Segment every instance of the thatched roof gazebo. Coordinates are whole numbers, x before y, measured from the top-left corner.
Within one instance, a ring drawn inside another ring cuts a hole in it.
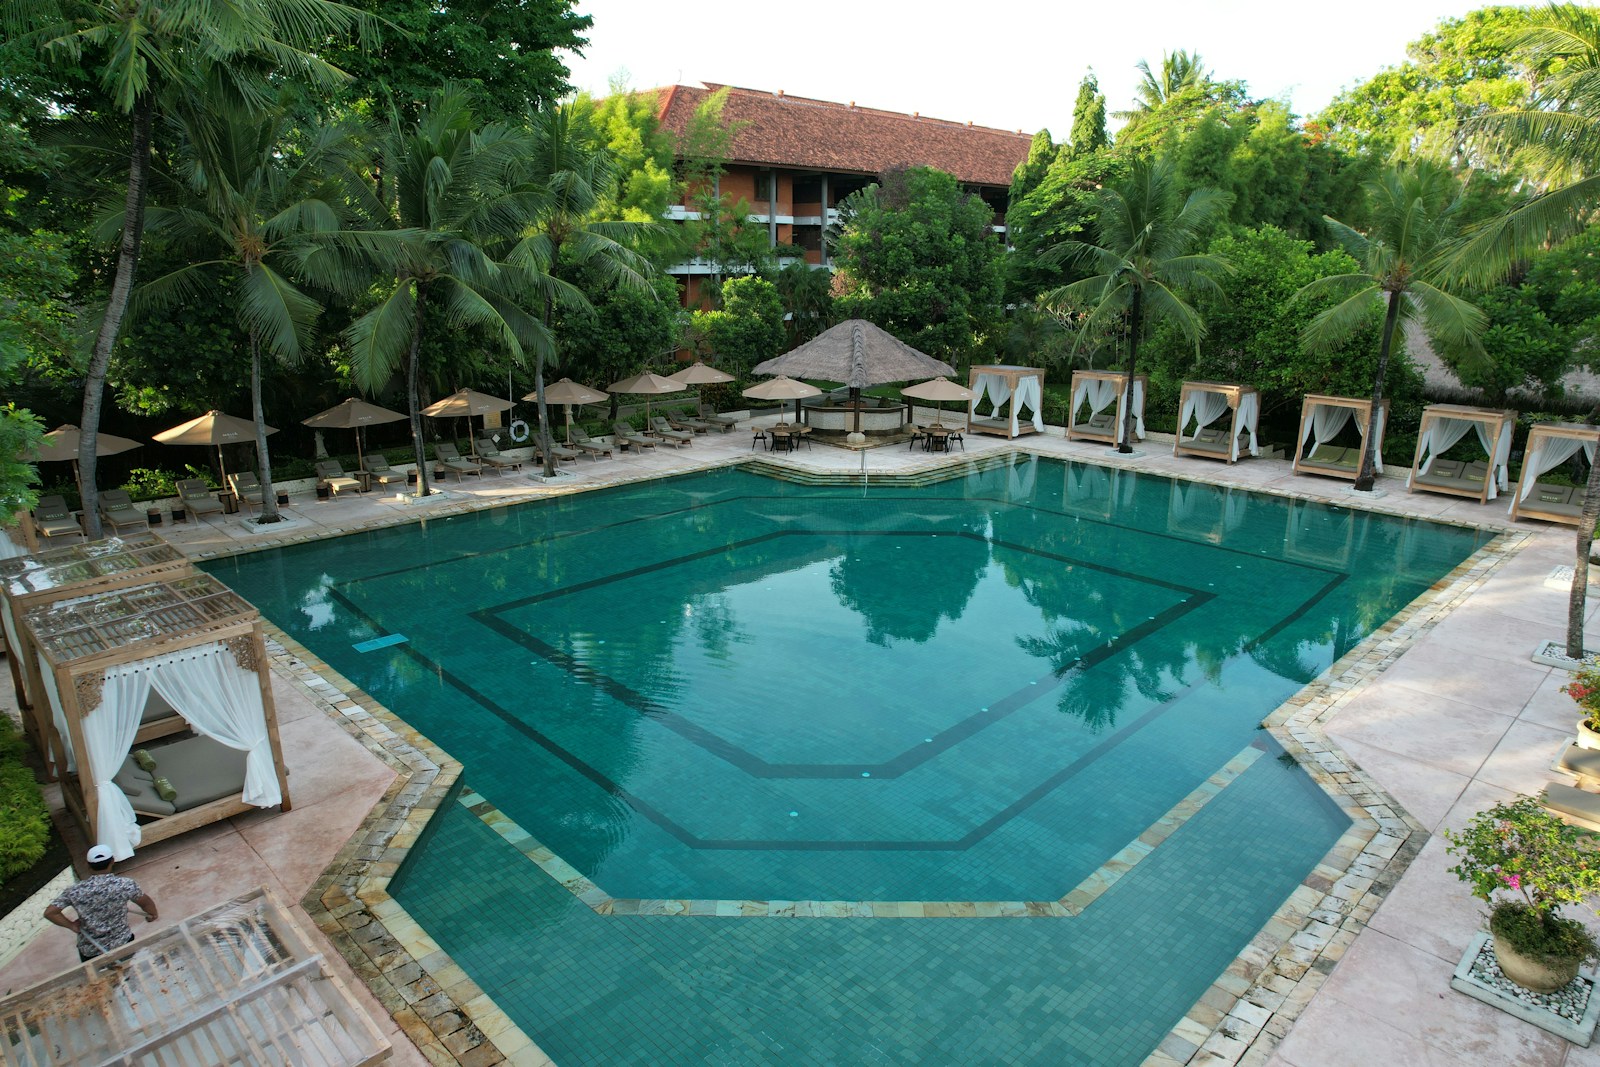
[[[829,329],[787,353],[758,364],[753,373],[840,382],[849,386],[851,404],[856,406],[856,421],[852,436],[860,433],[860,391],[869,386],[955,375],[954,369],[947,364],[915,349],[865,319],[849,319]]]

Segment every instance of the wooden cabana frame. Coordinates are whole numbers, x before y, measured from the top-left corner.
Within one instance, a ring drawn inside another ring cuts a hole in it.
[[[1533,425],[1524,449],[1523,469],[1514,489],[1509,514],[1512,520],[1529,518],[1572,525],[1579,523],[1586,486],[1563,486],[1538,481],[1541,475],[1581,450],[1592,465],[1600,448],[1600,427],[1583,424],[1541,422]]]
[[[108,669],[133,665],[199,646],[221,643],[239,667],[255,674],[283,812],[291,808],[260,615],[248,602],[212,576],[192,571],[164,577],[160,580],[35,607],[23,617],[23,630],[51,675],[55,691],[41,693],[42,697],[58,696],[70,751],[80,763],[76,771],[61,774],[64,801],[91,840],[96,839],[101,800],[92,776],[82,772],[87,747],[83,719],[98,706]],[[236,793],[164,816],[139,813],[151,821],[140,823],[142,845],[164,840],[196,827],[256,809],[242,800],[243,788]]]
[[[29,610],[58,601],[141,584],[172,574],[196,573],[186,555],[153,533],[143,532],[125,537],[116,537],[53,548],[39,553],[0,561],[0,616],[9,650],[8,662],[25,732],[43,759],[47,779],[54,780],[61,753],[47,700],[36,698],[42,684],[37,649],[22,630],[21,619]],[[140,740],[161,735],[152,731]]]
[[[969,371],[969,387],[975,395],[969,402],[967,432],[991,434],[1009,439],[1035,432],[1041,432],[1043,427],[1042,407],[1045,372],[1041,369],[1007,365],[972,366]],[[988,391],[991,381],[1000,384],[1008,391],[1002,404],[995,405],[994,415],[986,418],[976,417],[976,407],[986,396],[992,401]],[[1034,413],[1031,421],[1023,422],[1018,417],[1018,411],[1024,405]],[[1002,407],[1006,414],[1004,418],[999,417]]]
[[[1362,452],[1367,442],[1367,427],[1371,426],[1372,403],[1370,398],[1353,398],[1316,394],[1304,396],[1299,428],[1296,436],[1294,469],[1295,473],[1327,476],[1354,481],[1358,475]],[[1353,419],[1360,438],[1358,448],[1327,448],[1327,441],[1315,441],[1318,408],[1345,412],[1334,432],[1341,432]],[[1388,421],[1390,401],[1386,398],[1382,402],[1376,425],[1375,472],[1382,472],[1382,444]]]
[[[1441,404],[1428,406],[1422,412],[1415,455],[1407,481],[1408,492],[1422,491],[1465,497],[1485,504],[1508,486],[1507,467],[1517,413],[1509,409],[1493,409]],[[1460,463],[1437,460],[1437,456],[1461,439],[1463,434],[1448,442],[1435,441],[1435,436],[1442,432],[1447,422],[1465,423],[1480,431],[1483,439],[1493,442],[1483,462]]]
[[[1128,395],[1126,373],[1121,371],[1097,370],[1074,370],[1071,379],[1070,404],[1066,429],[1066,439],[1096,441],[1114,445],[1118,443],[1124,416],[1124,402]],[[1089,404],[1089,398],[1079,394],[1095,388],[1097,383],[1109,383],[1115,388],[1115,400],[1109,405],[1114,411],[1102,410],[1079,421],[1080,410]],[[1135,422],[1134,438],[1142,440],[1145,436],[1143,419],[1145,399],[1148,395],[1148,375],[1134,375],[1132,394]]]
[[[1182,384],[1179,400],[1179,421],[1174,443],[1173,456],[1189,455],[1222,460],[1232,465],[1239,457],[1238,440],[1241,434],[1248,434],[1250,439],[1248,450],[1251,455],[1259,455],[1259,445],[1256,438],[1256,425],[1259,414],[1259,392],[1254,386],[1206,381],[1187,381]],[[1218,428],[1215,420],[1203,426],[1197,425],[1194,434],[1186,435],[1191,414],[1198,423],[1198,412],[1191,410],[1191,401],[1206,393],[1219,395],[1227,407],[1227,428]]]

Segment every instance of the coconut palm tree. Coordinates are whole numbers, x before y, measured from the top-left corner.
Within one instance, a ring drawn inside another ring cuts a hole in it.
[[[586,113],[568,106],[555,106],[530,116],[531,148],[521,162],[520,180],[537,191],[538,206],[516,245],[507,253],[507,262],[521,270],[523,291],[536,293],[547,338],[559,303],[586,303],[584,294],[562,278],[585,268],[584,275],[603,285],[647,286],[652,265],[633,250],[639,242],[661,234],[657,224],[593,220],[592,213],[616,180],[609,154],[590,128]],[[544,370],[547,362],[556,362],[557,350],[553,343],[533,350],[539,439],[547,478],[555,475],[548,411],[544,395]]]
[[[1339,301],[1315,315],[1302,332],[1302,343],[1309,352],[1325,352],[1336,347],[1369,321],[1380,305],[1384,310],[1379,356],[1372,389],[1372,411],[1379,411],[1397,327],[1401,322],[1418,321],[1435,341],[1465,354],[1482,354],[1479,339],[1487,321],[1479,308],[1447,291],[1442,259],[1459,235],[1459,217],[1463,204],[1460,182],[1444,168],[1426,161],[1395,164],[1365,184],[1365,195],[1370,226],[1365,234],[1331,217],[1324,217],[1332,233],[1361,266],[1360,272],[1320,277],[1301,289],[1293,299],[1331,295]],[[1367,433],[1354,488],[1360,491],[1372,491],[1377,434]]]
[[[427,316],[441,313],[452,328],[473,330],[502,345],[519,364],[530,350],[547,355],[551,348],[545,324],[524,310],[538,294],[531,287],[538,277],[527,269],[509,267],[492,251],[520,238],[538,213],[541,191],[518,178],[519,162],[532,150],[528,137],[504,123],[479,127],[464,90],[448,86],[429,100],[413,126],[404,126],[394,116],[378,148],[378,180],[364,203],[375,228],[350,235],[348,241],[385,280],[386,294],[346,330],[353,378],[364,388],[376,391],[399,369],[405,377],[420,497],[429,493],[419,387],[423,324]]]
[[[257,106],[264,105],[271,75],[285,72],[331,85],[345,76],[307,51],[336,34],[374,25],[369,15],[331,0],[35,0],[0,7],[0,27],[8,36],[32,39],[50,58],[75,68],[88,54],[99,65],[94,71],[115,112],[128,117],[127,179],[115,271],[85,377],[79,462],[84,489],[83,519],[87,535],[97,537],[101,532],[96,489],[96,446],[104,383],[136,278],[144,226],[154,118],[174,101],[196,96],[208,78],[211,89],[224,89],[234,99]]]
[[[291,122],[287,116],[257,116],[238,108],[221,107],[185,117],[179,183],[170,202],[158,190],[147,214],[149,227],[198,257],[189,264],[140,286],[134,301],[166,304],[210,292],[232,305],[250,346],[252,404],[263,501],[260,523],[278,522],[261,389],[262,353],[283,362],[298,362],[305,336],[322,309],[320,303],[297,284],[297,278],[325,288],[339,288],[345,280],[328,241],[340,235],[361,144],[348,126],[311,127],[289,145]]]
[[[1089,338],[1120,322],[1127,330],[1128,348],[1118,452],[1130,453],[1134,421],[1131,393],[1140,341],[1151,319],[1168,321],[1197,346],[1205,328],[1198,312],[1182,297],[1183,290],[1220,292],[1215,277],[1232,269],[1224,258],[1194,251],[1210,225],[1225,216],[1233,196],[1207,187],[1194,190],[1180,204],[1175,171],[1165,160],[1133,162],[1125,177],[1101,190],[1096,198],[1095,243],[1065,241],[1045,251],[1040,258],[1047,264],[1062,263],[1092,274],[1040,296],[1041,306],[1075,316],[1078,324],[1074,352]]]

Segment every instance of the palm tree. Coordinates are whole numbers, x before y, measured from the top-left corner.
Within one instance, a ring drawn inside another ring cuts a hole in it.
[[[785,325],[788,344],[793,347],[803,343],[833,324],[832,271],[815,268],[806,263],[792,262],[783,266],[776,274],[774,280],[787,317]]]
[[[339,235],[359,141],[349,127],[313,127],[292,146],[286,143],[291,124],[285,115],[257,118],[236,108],[223,107],[186,119],[180,200],[163,206],[159,192],[149,210],[150,226],[205,257],[140,286],[136,299],[167,303],[219,288],[232,305],[250,345],[252,405],[263,502],[260,523],[279,521],[272,480],[261,389],[262,351],[283,362],[299,360],[304,336],[322,309],[319,303],[294,283],[296,276],[333,289],[343,281],[330,249],[318,240]]]
[[[424,320],[442,311],[450,326],[481,332],[508,350],[514,362],[521,363],[527,350],[549,351],[549,335],[543,323],[526,312],[528,271],[510,269],[489,251],[523,234],[537,208],[537,191],[515,180],[515,163],[531,150],[527,138],[507,125],[493,124],[479,128],[464,90],[448,86],[429,100],[413,126],[403,127],[395,115],[379,146],[380,193],[370,191],[365,206],[378,228],[351,236],[350,241],[389,282],[387,295],[346,329],[353,377],[361,387],[375,392],[401,367],[405,374],[419,497],[430,493],[418,387]]]
[[[276,70],[292,72],[328,84],[344,76],[306,50],[326,41],[329,35],[372,25],[371,16],[331,0],[36,0],[0,8],[0,27],[9,36],[30,38],[53,59],[75,67],[88,50],[99,61],[98,78],[116,112],[129,117],[128,174],[115,272],[86,373],[79,462],[84,491],[83,522],[90,538],[101,535],[96,486],[96,450],[104,383],[134,284],[142,241],[154,119],[172,101],[198,95],[204,78],[239,101],[258,106],[264,104],[270,75]]]
[[[1463,204],[1460,183],[1445,169],[1425,161],[1397,164],[1366,183],[1365,190],[1370,227],[1365,234],[1326,216],[1328,227],[1361,266],[1361,272],[1320,277],[1301,289],[1293,299],[1332,294],[1339,302],[1317,313],[1303,330],[1302,343],[1309,352],[1325,352],[1336,347],[1369,320],[1380,303],[1385,308],[1379,355],[1372,389],[1372,412],[1380,411],[1385,378],[1397,326],[1403,321],[1418,321],[1433,338],[1456,350],[1469,353],[1481,352],[1479,338],[1486,325],[1485,316],[1476,306],[1445,291],[1446,277],[1442,268],[1443,257],[1459,234],[1458,219]],[[1377,434],[1367,433],[1354,488],[1370,492],[1375,481],[1374,466]]]
[[[1170,103],[1185,90],[1204,85],[1210,79],[1199,54],[1179,49],[1171,54],[1163,53],[1159,72],[1153,72],[1147,60],[1141,60],[1135,65],[1142,75],[1136,91],[1139,112],[1155,112]],[[1120,113],[1118,117],[1130,117],[1138,112]]]
[[[1220,293],[1215,277],[1232,269],[1223,257],[1193,252],[1209,227],[1226,214],[1233,196],[1210,188],[1197,188],[1179,205],[1175,171],[1165,160],[1133,162],[1124,178],[1103,189],[1096,198],[1095,244],[1067,240],[1045,251],[1040,258],[1047,264],[1060,263],[1094,272],[1089,276],[1041,295],[1041,306],[1079,315],[1074,354],[1085,339],[1118,322],[1126,325],[1128,348],[1118,452],[1130,454],[1134,421],[1131,393],[1140,341],[1150,318],[1167,320],[1198,347],[1205,328],[1200,316],[1179,291],[1208,290]]]
[[[631,247],[662,230],[657,224],[593,220],[593,212],[616,180],[609,154],[589,127],[586,113],[569,106],[556,106],[531,115],[531,150],[522,161],[525,182],[538,191],[539,206],[506,261],[522,271],[524,291],[536,292],[542,307],[541,322],[549,338],[558,303],[586,304],[584,293],[562,279],[585,267],[584,274],[602,285],[647,286],[652,266]],[[558,355],[553,343],[534,350],[535,391],[539,436],[546,477],[554,477],[556,459],[552,451],[548,410],[544,395],[544,368]]]

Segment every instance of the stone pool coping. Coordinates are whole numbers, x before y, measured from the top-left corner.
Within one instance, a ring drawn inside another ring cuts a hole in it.
[[[1467,597],[1532,537],[1502,521],[1475,522],[1393,507],[1343,493],[1302,492],[1218,478],[1191,478],[1207,484],[1491,531],[1497,535],[1262,722],[1352,820],[1352,826],[1151,1054],[1145,1067],[1265,1065],[1289,1028],[1426,841],[1429,834],[1366,774],[1353,766],[1323,732],[1322,724]],[[316,706],[398,773],[395,781],[301,903],[430,1063],[484,1067],[502,1062],[532,1067],[552,1062],[388,893],[388,885],[436,811],[459,785],[462,766],[386,708],[270,623],[273,664],[302,687]],[[428,511],[429,518],[750,462],[736,455],[672,470],[650,469],[606,483],[552,486],[530,498],[461,501]],[[214,558],[417,521],[425,516],[401,511],[310,536],[264,539],[194,553],[200,558]],[[1136,460],[1107,462],[1079,453],[1068,456],[1025,438],[999,453],[1061,458],[1166,477],[1184,477],[1169,468]],[[873,475],[879,482],[966,465],[983,457],[942,456]],[[503,829],[480,804],[478,814],[515,843],[532,838],[518,828]],[[1096,873],[1103,893],[1118,872],[1116,857]]]

